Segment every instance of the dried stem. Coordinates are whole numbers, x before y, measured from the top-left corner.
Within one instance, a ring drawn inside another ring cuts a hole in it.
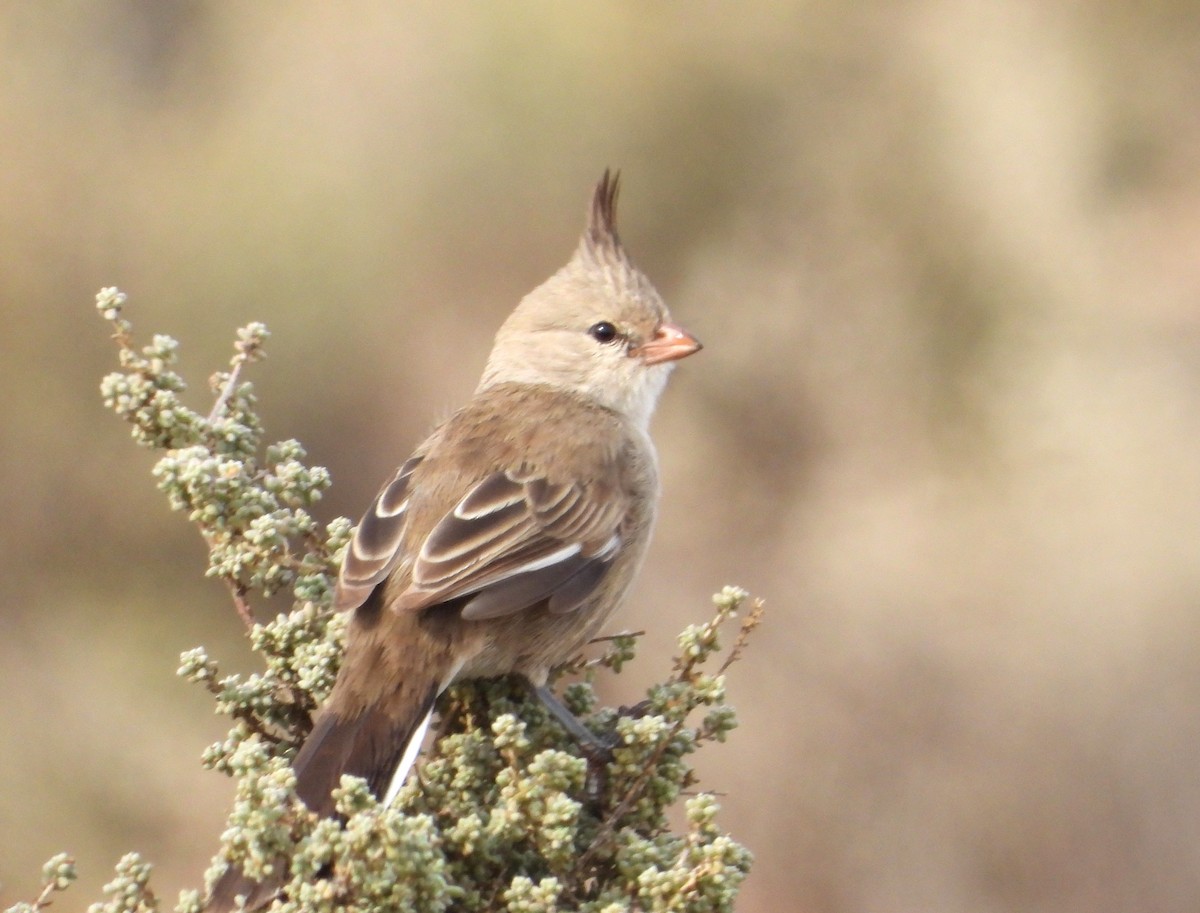
[[[765,605],[762,599],[755,599],[748,614],[743,620],[737,637],[729,655],[719,668],[718,674],[722,674],[735,662],[739,660],[752,632],[761,623],[765,613]]]
[[[207,418],[207,422],[211,425],[223,412],[240,378],[240,372],[247,359],[240,354],[234,357],[230,371]]]
[[[256,623],[252,610],[246,598],[247,588],[243,585],[232,580],[227,580],[236,611],[248,630],[252,629]]]

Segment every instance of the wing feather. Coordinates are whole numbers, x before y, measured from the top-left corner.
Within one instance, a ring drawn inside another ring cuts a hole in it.
[[[517,470],[491,474],[476,485],[436,524],[422,544],[413,563],[410,587],[395,604],[398,610],[416,610],[454,598],[478,594],[464,606],[463,618],[489,618],[514,612],[551,598],[556,611],[571,611],[599,583],[619,549],[621,508],[618,499],[579,483],[550,482],[533,474],[524,466]],[[559,587],[569,587],[562,599],[554,598]]]
[[[411,495],[409,483],[413,472],[423,459],[418,456],[410,459],[401,466],[394,477],[384,486],[360,522],[347,548],[340,571],[334,608],[343,611],[357,608],[377,585],[386,578],[400,558]]]

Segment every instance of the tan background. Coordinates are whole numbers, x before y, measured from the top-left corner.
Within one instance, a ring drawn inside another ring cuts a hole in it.
[[[101,409],[96,384],[115,359],[91,300],[100,285],[122,286],[138,331],[176,334],[199,407],[207,374],[225,362],[235,326],[260,318],[274,330],[268,362],[255,370],[270,436],[301,438],[336,481],[319,515],[355,514],[430,423],[469,394],[497,325],[517,298],[566,260],[592,184],[607,164],[623,168],[622,228],[628,247],[707,350],[678,369],[656,424],[667,490],[659,536],[625,623],[649,630],[642,661],[609,695],[626,703],[662,668],[676,630],[706,615],[709,593],[731,581],[767,598],[771,615],[731,687],[744,721],[733,742],[702,760],[708,787],[725,792],[723,824],[758,854],[740,911],[1195,911],[1200,895],[1200,26],[1196,3],[957,2],[742,4],[287,4],[82,1],[0,7],[1,561],[5,580],[0,648],[0,903],[31,895],[41,860],[64,848],[77,854],[83,885],[54,909],[83,909],[126,849],[151,857],[163,896],[197,883],[223,822],[230,785],[197,765],[200,750],[223,731],[205,694],[173,676],[179,651],[204,642],[232,668],[252,668],[222,588],[201,578],[202,546],[182,517],[170,514],[122,425]]]

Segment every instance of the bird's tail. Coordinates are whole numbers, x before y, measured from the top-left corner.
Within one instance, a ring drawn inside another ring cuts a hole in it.
[[[332,793],[339,785],[343,773],[365,779],[373,794],[390,803],[414,763],[429,723],[434,702],[441,689],[435,685],[430,688],[419,706],[397,716],[387,713],[388,708],[376,705],[352,717],[342,717],[330,708],[319,714],[312,729],[293,762],[297,794],[309,809],[323,817],[331,816],[336,811]],[[288,861],[280,858],[276,863],[280,875],[263,883],[246,878],[239,867],[229,867],[214,885],[205,908],[208,913],[227,913],[237,909],[237,897],[245,897],[245,910],[253,910],[270,902],[279,891]]]
[[[323,817],[334,814],[333,790],[337,788],[343,773],[363,778],[376,798],[394,798],[388,792],[389,785],[395,780],[406,776],[414,761],[424,735],[439,689],[432,687],[415,710],[396,718],[378,705],[351,719],[344,719],[329,711],[320,714],[292,764],[297,778],[296,793],[308,808]]]

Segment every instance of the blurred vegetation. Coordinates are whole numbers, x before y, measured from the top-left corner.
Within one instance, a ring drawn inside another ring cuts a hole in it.
[[[224,730],[204,695],[174,679],[175,656],[201,642],[254,668],[222,586],[197,580],[204,550],[165,508],[95,391],[112,357],[90,311],[94,289],[117,283],[137,299],[144,324],[186,338],[185,376],[225,360],[227,328],[260,319],[273,327],[272,361],[259,387],[270,437],[302,439],[335,481],[318,519],[355,514],[435,418],[470,393],[498,321],[573,248],[588,188],[605,165],[623,168],[622,237],[706,351],[678,371],[655,423],[667,489],[654,549],[622,623],[645,627],[651,660],[714,587],[735,578],[769,599],[775,611],[745,677],[741,733],[701,775],[727,794],[723,824],[758,853],[739,910],[1191,911],[1200,892],[1200,796],[1197,792],[1200,594],[1200,308],[1200,12],[1193,3],[773,4],[439,5],[80,2],[4,5],[0,21],[0,295],[4,397],[0,542],[8,587],[0,652],[2,710],[0,903],[37,895],[39,866],[61,848],[75,853],[83,896],[94,896],[126,848],[154,857],[161,892],[197,882],[232,798],[226,780],[200,772],[195,759]]]

